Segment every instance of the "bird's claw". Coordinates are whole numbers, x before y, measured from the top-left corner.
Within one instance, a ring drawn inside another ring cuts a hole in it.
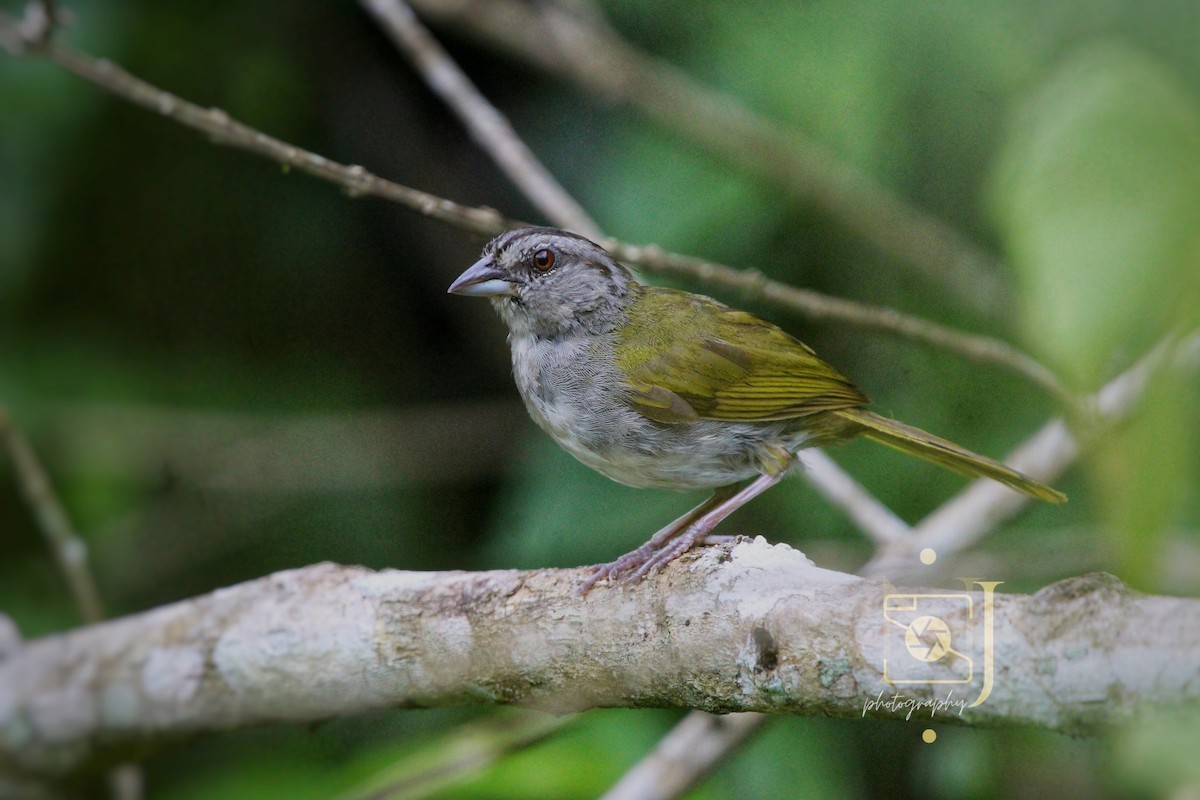
[[[699,542],[706,542],[710,532],[702,528],[697,528],[686,531],[664,544],[659,545],[652,541],[608,563],[592,566],[592,573],[580,586],[578,590],[579,595],[585,594],[600,581],[608,579],[636,582],[663,567],[689,550]],[[732,537],[720,537],[726,539]]]

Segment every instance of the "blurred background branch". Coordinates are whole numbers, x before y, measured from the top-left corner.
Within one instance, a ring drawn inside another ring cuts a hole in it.
[[[0,406],[0,443],[6,451],[24,498],[57,563],[84,623],[95,624],[104,619],[105,613],[89,564],[87,544],[76,532],[41,463],[25,436],[14,424],[7,410]],[[111,768],[108,776],[110,789],[115,800],[139,800],[143,795],[143,777],[141,769],[136,763],[124,763]],[[20,642],[16,638],[0,647],[0,662],[19,656]],[[14,789],[20,787],[22,792],[36,793],[40,787],[18,779],[13,785]],[[47,19],[54,19],[54,5],[45,4]],[[0,628],[10,623],[8,618],[0,614]],[[15,626],[11,631],[3,630],[0,639],[6,634],[17,637]],[[6,780],[0,776],[0,793],[4,792]],[[50,34],[48,26],[44,37]]]
[[[599,98],[629,104],[656,121],[745,170],[767,179],[798,199],[813,204],[850,231],[930,277],[959,301],[999,315],[1007,302],[1008,288],[998,278],[999,264],[951,228],[908,203],[843,162],[827,148],[795,130],[784,131],[731,96],[710,89],[664,61],[652,57],[623,41],[586,3],[526,3],[519,0],[455,2],[416,0],[413,5],[439,22],[456,27],[515,58],[578,84],[585,92]]]
[[[1081,450],[1113,430],[1137,410],[1158,372],[1166,370],[1194,377],[1197,371],[1196,355],[1200,350],[1199,330],[1165,339],[1129,369],[1101,388],[1087,403],[1094,417],[1082,431],[1073,433],[1062,419],[1053,420],[1006,457],[1005,462],[1021,470],[1050,480],[1066,471],[1079,456]],[[982,482],[976,483],[939,507],[914,527],[908,535],[885,542],[864,568],[864,574],[912,577],[920,571],[914,569],[916,556],[922,548],[932,548],[942,556],[957,554],[974,545],[1004,520],[1018,512],[1029,503],[1009,492],[994,491]]]
[[[509,123],[485,98],[417,18],[409,6],[400,0],[361,0],[362,5],[379,23],[399,49],[421,73],[425,81],[458,115],[477,144],[486,151],[512,181],[555,226],[571,230],[593,239],[602,238],[600,229],[581,206],[570,196],[518,136]]]
[[[19,41],[21,27],[0,13],[0,40],[14,55],[26,49],[51,60],[84,79],[135,104],[208,134],[214,143],[243,149],[340,185],[350,196],[374,196],[400,203],[410,209],[487,237],[521,224],[487,208],[473,208],[386,180],[356,165],[339,164],[269,136],[233,118],[220,108],[204,109],[137,78],[111,62],[97,60],[53,42]],[[845,322],[890,333],[950,351],[966,358],[1011,369],[1048,391],[1056,400],[1069,405],[1074,402],[1072,393],[1046,367],[1013,346],[992,337],[968,334],[886,308],[875,308],[766,280],[759,271],[739,271],[720,264],[664,252],[660,248],[634,246],[603,237],[601,242],[625,262],[657,272],[679,275],[726,288],[750,289],[764,299],[814,318]],[[577,216],[581,209],[562,208],[563,197],[557,195],[548,201],[552,216],[572,223],[571,227],[595,230],[594,224]],[[524,176],[531,172],[528,162],[509,167]],[[534,198],[546,195],[545,187],[532,189]],[[495,136],[495,119],[486,134]],[[519,183],[529,184],[523,176]],[[477,135],[486,135],[477,127]]]
[[[49,478],[25,436],[13,424],[8,412],[0,407],[0,443],[5,449],[25,500],[45,538],[49,550],[53,553],[84,623],[96,623],[105,617],[103,606],[88,564],[88,548],[84,540],[74,531],[66,512],[53,490]]]

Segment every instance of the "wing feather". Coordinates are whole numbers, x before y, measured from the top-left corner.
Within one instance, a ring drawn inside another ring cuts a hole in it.
[[[734,310],[712,299],[676,290],[646,287],[632,308],[616,354],[618,363],[627,377],[630,405],[646,417],[668,423],[694,422],[699,419],[738,421],[768,421],[801,417],[824,411],[856,407],[868,401],[866,396],[801,342],[775,326],[747,312]],[[688,319],[688,337],[666,336],[662,319]]]

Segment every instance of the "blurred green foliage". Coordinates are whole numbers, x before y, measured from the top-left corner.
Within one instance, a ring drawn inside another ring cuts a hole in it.
[[[610,559],[696,501],[696,497],[621,488],[578,465],[521,418],[501,326],[486,304],[445,296],[445,286],[476,256],[480,241],[378,201],[350,199],[328,186],[220,146],[102,94],[49,64],[0,56],[0,400],[35,443],[92,553],[109,610],[124,614],[318,559],[413,569],[561,566]],[[935,281],[850,236],[835,220],[726,165],[676,133],[439,30],[454,55],[608,232],[1019,342],[1084,391],[1098,388],[1168,333],[1200,322],[1200,14],[1192,3],[1075,0],[753,3],[615,1],[601,5],[626,37],[783,126],[803,133],[898,196],[952,224],[1004,261],[1014,301],[994,318],[961,305]],[[161,87],[327,156],[464,203],[492,205],[517,218],[541,219],[487,162],[354,3],[79,2],[65,42],[117,62]],[[926,746],[918,723],[779,719],[716,772],[693,796],[1142,796],[1194,791],[1195,711],[1181,711],[1084,743],[1036,733],[944,729]],[[1030,589],[1081,571],[1103,568],[1147,591],[1196,594],[1200,588],[1198,389],[1195,371],[1157,380],[1138,413],[1086,453],[1080,469],[1058,482],[1072,497],[1064,509],[1034,508],[980,548],[1008,588]],[[151,798],[324,797],[350,790],[413,753],[453,752],[459,724],[487,712],[452,710],[371,715],[307,730],[273,729],[209,738],[147,761]],[[736,295],[721,298],[773,317],[854,378],[881,410],[988,453],[1003,454],[1056,412],[1052,401],[1008,373],[844,326],[819,326]],[[587,713],[561,733],[443,791],[453,797],[593,797],[610,785],[680,716],[676,712],[608,711]],[[6,462],[0,460],[0,607],[32,638],[79,623]],[[870,554],[861,534],[800,481],[788,482],[738,514],[726,528],[791,542],[829,566],[853,570]],[[962,482],[864,443],[833,454],[904,519],[918,520]],[[366,422],[333,452],[316,449],[303,433],[324,418],[401,414],[387,441],[397,458],[357,458],[375,438]],[[471,416],[437,426],[438,459],[409,465],[440,409]]]

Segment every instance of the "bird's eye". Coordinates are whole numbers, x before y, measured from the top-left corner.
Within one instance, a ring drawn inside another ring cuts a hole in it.
[[[533,265],[540,271],[545,272],[549,270],[554,266],[555,260],[555,252],[549,249],[541,249],[534,254],[533,259]]]

